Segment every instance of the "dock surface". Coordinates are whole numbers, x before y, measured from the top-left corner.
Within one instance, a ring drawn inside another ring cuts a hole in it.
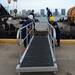
[[[16,44],[10,44],[4,43],[0,43],[0,75],[19,75],[16,73],[16,69],[15,69],[19,61],[19,46]],[[56,47],[56,57],[57,61],[58,69],[57,75],[75,75],[75,44],[61,44],[61,46],[60,47]],[[33,73],[35,74],[29,73],[24,74],[27,75],[50,75],[50,73]]]

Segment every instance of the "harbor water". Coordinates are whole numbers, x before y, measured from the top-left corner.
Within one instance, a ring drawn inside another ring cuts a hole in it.
[[[35,17],[35,19],[37,19],[41,22],[48,22],[47,17]],[[63,18],[60,16],[53,16],[55,17],[55,21],[57,21],[61,18]],[[67,17],[65,16],[63,16],[64,19],[67,19]]]

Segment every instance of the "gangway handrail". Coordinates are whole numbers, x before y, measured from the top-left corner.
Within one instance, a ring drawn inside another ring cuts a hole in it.
[[[21,60],[22,52],[22,45],[25,39],[26,40],[27,39],[29,34],[31,34],[32,30],[33,30],[33,26],[32,26],[30,31],[31,32],[27,33],[27,28],[26,31],[26,35],[24,39],[22,39],[22,32],[21,31],[25,28],[33,24],[33,22],[32,22],[28,24],[23,27],[19,28],[19,30],[17,31],[17,35],[16,39],[17,37],[17,42],[20,47],[20,58]],[[26,41],[27,46],[28,45],[28,41]]]
[[[19,29],[17,32],[17,41],[18,45],[21,45],[24,41],[24,40],[19,44],[18,39],[19,41],[19,35],[21,35],[20,31],[25,28],[32,24],[33,23],[30,23],[25,26],[20,28]],[[26,39],[26,38],[28,35],[24,38]],[[20,38],[21,38],[21,37],[20,36]]]
[[[55,51],[56,38],[56,32],[54,27],[49,23],[48,24],[49,28],[48,26],[48,33],[50,36],[49,37],[51,40],[51,44],[54,51]]]

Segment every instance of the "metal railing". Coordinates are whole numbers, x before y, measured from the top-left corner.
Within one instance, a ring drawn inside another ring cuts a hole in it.
[[[51,43],[53,50],[55,50],[56,38],[56,32],[54,27],[49,23],[48,24],[48,30],[49,38],[51,39]]]
[[[23,53],[22,51],[22,47],[23,49],[22,45],[24,42],[25,39],[26,41],[26,46],[28,46],[29,42],[28,41],[28,37],[30,34],[30,40],[32,38],[33,32],[32,34],[33,26],[33,22],[32,22],[28,24],[23,27],[20,28],[17,32],[17,42],[20,47],[20,60]],[[26,29],[26,35],[23,40],[22,37],[22,31],[25,27]],[[29,34],[27,28],[27,27],[30,26]]]

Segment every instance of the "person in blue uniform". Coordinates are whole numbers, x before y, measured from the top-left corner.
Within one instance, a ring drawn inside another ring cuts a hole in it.
[[[59,47],[60,45],[60,30],[58,26],[58,24],[59,23],[55,22],[55,18],[52,16],[51,18],[50,16],[49,22],[55,29],[56,31],[56,33],[57,45],[55,46]]]
[[[52,13],[48,7],[46,8],[47,12],[47,17],[49,22],[49,17],[53,16],[52,15]]]
[[[30,25],[26,28],[22,29],[22,38],[23,40],[26,36],[26,33],[28,33],[31,28],[30,29],[31,26]],[[23,27],[32,22],[33,20],[33,16],[31,15],[29,15],[27,20],[26,20],[22,26]],[[24,40],[24,47],[26,48],[27,47],[26,42],[26,40]],[[30,34],[28,37],[28,43],[30,39]],[[27,31],[28,32],[26,32],[26,31]]]
[[[32,15],[33,16],[33,20],[34,30],[36,30],[35,27],[35,17],[34,10],[32,10],[29,15]]]

